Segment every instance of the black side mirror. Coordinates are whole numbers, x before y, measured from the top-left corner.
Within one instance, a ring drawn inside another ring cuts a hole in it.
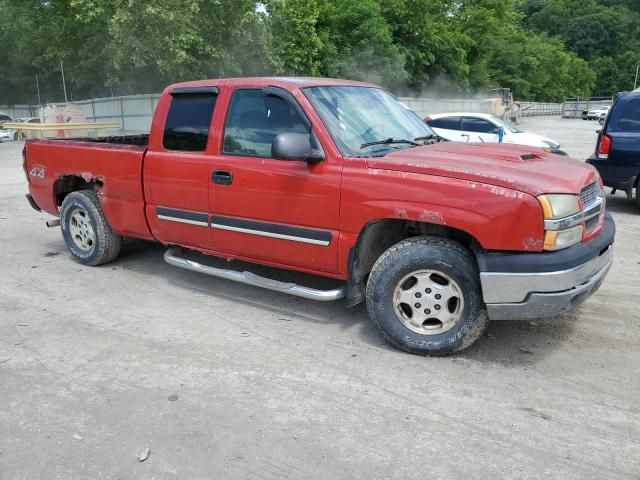
[[[282,160],[299,161],[305,161],[311,163],[315,163],[324,160],[324,153],[320,150],[313,147],[311,133],[296,133],[290,132],[277,135],[273,140],[271,150],[273,158]]]

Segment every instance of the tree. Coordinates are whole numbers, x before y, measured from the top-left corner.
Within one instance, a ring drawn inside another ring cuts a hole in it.
[[[389,26],[381,11],[380,4],[374,0],[318,0],[319,10],[317,28],[322,44],[319,70],[322,75],[332,77],[341,77],[369,81],[391,87],[396,87],[404,83],[407,77],[404,67],[404,58],[398,47],[394,44]]]
[[[295,75],[302,74],[314,76],[319,74],[320,58],[320,52],[322,48],[322,42],[317,31],[317,23],[320,12],[316,0],[279,0],[272,2],[269,6],[269,11],[271,15],[271,30],[274,37],[274,46],[281,65],[280,69],[283,73]]]

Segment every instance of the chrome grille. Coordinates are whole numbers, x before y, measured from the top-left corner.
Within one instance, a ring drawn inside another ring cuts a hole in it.
[[[591,231],[598,225],[599,217],[600,216],[596,216],[589,219],[585,222],[585,229],[587,233]]]
[[[600,188],[599,183],[595,181],[582,189],[580,193],[580,197],[584,208],[586,208],[595,202],[600,192]]]

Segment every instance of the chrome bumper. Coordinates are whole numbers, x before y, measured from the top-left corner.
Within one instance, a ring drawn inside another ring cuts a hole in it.
[[[613,261],[613,246],[609,245],[600,255],[574,268],[568,270],[537,273],[512,273],[484,272],[480,274],[484,300],[486,305],[489,318],[493,320],[522,320],[548,317],[560,314],[577,306],[598,290]]]

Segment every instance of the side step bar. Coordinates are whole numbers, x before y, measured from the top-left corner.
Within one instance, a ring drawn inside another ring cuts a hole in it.
[[[346,286],[331,290],[320,290],[291,283],[282,282],[262,277],[247,271],[242,272],[208,266],[180,256],[181,247],[171,247],[164,252],[164,259],[168,264],[217,277],[235,281],[241,283],[264,288],[308,299],[319,301],[332,301],[344,298],[346,291]]]

